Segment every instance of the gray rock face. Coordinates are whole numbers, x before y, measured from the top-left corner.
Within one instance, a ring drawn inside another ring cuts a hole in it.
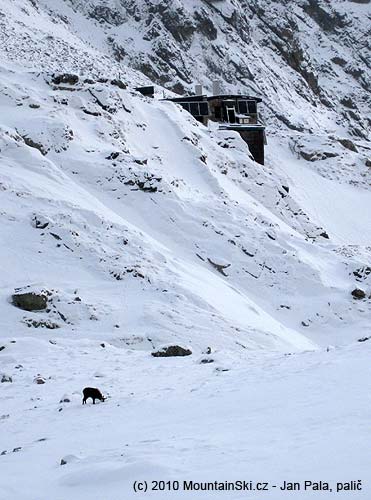
[[[48,301],[46,295],[33,292],[26,292],[28,293],[14,294],[12,297],[12,303],[14,306],[27,311],[37,311],[46,309]]]
[[[49,3],[47,14],[59,22],[63,14],[63,20],[74,28],[77,36],[86,38],[85,30],[80,30],[74,15],[85,17],[86,25],[98,31],[102,53],[140,71],[153,81],[179,93],[193,91],[196,83],[202,83],[209,92],[215,79],[221,82],[223,92],[238,92],[262,96],[265,100],[260,112],[266,123],[290,130],[312,133],[316,129],[325,134],[340,127],[356,138],[367,138],[369,123],[369,108],[371,102],[369,60],[370,47],[366,9],[371,0],[292,0],[288,6],[287,0],[199,0],[192,2],[188,0],[114,0],[62,0]],[[63,85],[69,90],[76,90],[77,75],[55,73],[54,84]],[[293,107],[304,110],[302,114],[289,111]]]
[[[188,356],[192,354],[192,350],[176,345],[171,345],[173,346],[168,346],[158,351],[152,352],[152,356],[155,357],[169,357],[184,356]]]

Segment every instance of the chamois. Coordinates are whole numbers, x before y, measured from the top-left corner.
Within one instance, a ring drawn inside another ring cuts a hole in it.
[[[87,387],[83,389],[83,393],[84,397],[83,396],[82,404],[86,404],[87,399],[90,398],[93,400],[93,404],[95,404],[95,400],[97,399],[103,402],[106,398],[104,397],[98,388],[95,388]]]

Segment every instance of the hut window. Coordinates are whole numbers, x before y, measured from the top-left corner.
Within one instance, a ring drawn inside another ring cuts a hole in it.
[[[257,105],[256,101],[248,101],[248,107],[249,113],[254,114],[258,113],[257,112]]]
[[[208,116],[209,114],[209,110],[208,103],[206,102],[202,102],[199,104],[200,110],[200,115],[203,116]]]
[[[190,111],[192,115],[197,116],[200,114],[199,110],[199,106],[198,103],[190,103]]]
[[[238,101],[239,113],[243,114],[247,114],[248,113],[247,102],[245,101]]]

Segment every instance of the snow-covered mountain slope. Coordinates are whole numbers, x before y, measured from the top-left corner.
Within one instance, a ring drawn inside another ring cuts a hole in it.
[[[105,31],[117,29],[90,19],[91,3],[12,0],[0,3],[0,325],[0,446],[0,468],[8,479],[0,482],[0,500],[34,500],[42,496],[55,500],[131,496],[131,482],[142,477],[214,480],[232,480],[240,472],[250,471],[256,477],[268,470],[266,481],[283,481],[295,468],[298,480],[308,478],[337,481],[367,478],[367,395],[371,301],[371,245],[369,171],[365,163],[368,144],[364,136],[352,137],[351,123],[344,120],[328,135],[338,113],[320,104],[307,106],[292,93],[289,110],[302,109],[314,129],[287,131],[276,114],[265,108],[271,124],[265,168],[253,162],[239,135],[201,126],[178,106],[161,100],[162,89],[158,86],[155,100],[145,98],[133,89],[150,81],[146,76],[112,58]],[[41,291],[49,297],[47,309],[28,313],[10,303],[14,291]],[[168,343],[191,347],[193,354],[188,358],[164,359],[151,357],[150,351]],[[102,405],[82,407],[80,397],[83,386],[98,386],[112,397]],[[101,20],[113,5],[127,13],[125,30],[134,22],[136,3],[100,3]],[[276,85],[282,89],[296,81],[292,73],[277,73]],[[365,291],[365,300],[355,300],[350,292],[357,287]],[[127,63],[134,65],[138,45],[133,44]],[[144,37],[138,14],[136,44]],[[355,498],[370,498],[367,486]],[[228,8],[228,1],[203,8]],[[38,374],[45,378],[45,385],[33,383]],[[215,15],[215,23],[227,22],[224,15]],[[266,72],[275,65],[267,55]],[[58,403],[65,392],[70,403]],[[152,3],[141,3],[141,13]]]
[[[23,251],[8,254],[9,246],[5,245],[3,292],[5,299],[16,288],[35,286],[52,290],[58,301],[57,325],[70,332],[82,327],[84,331],[107,331],[110,338],[116,324],[124,331],[123,337],[150,338],[156,344],[178,339],[192,343],[200,348],[242,345],[249,348],[310,347],[307,337],[322,346],[334,341],[346,344],[367,331],[371,305],[362,312],[350,294],[356,283],[352,273],[366,264],[367,249],[356,249],[352,258],[345,259],[340,244],[344,243],[339,228],[339,241],[323,238],[324,230],[313,225],[284,187],[284,182],[273,170],[259,166],[249,159],[246,147],[237,135],[223,136],[198,124],[185,112],[170,103],[147,99],[129,89],[124,90],[112,84],[81,80],[74,85],[56,85],[48,74],[37,75],[14,68],[2,71],[2,188],[3,234],[13,247],[27,241]],[[19,320],[28,334],[27,322],[33,315],[25,315],[4,301],[2,305],[12,317],[11,332],[19,329]],[[361,219],[356,230],[353,221],[344,222],[344,229],[365,235],[350,243],[365,245],[370,227]],[[365,192],[364,201],[370,205],[371,196]]]

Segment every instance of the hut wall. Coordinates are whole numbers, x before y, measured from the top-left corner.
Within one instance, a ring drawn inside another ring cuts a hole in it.
[[[264,165],[264,147],[265,143],[264,134],[264,130],[260,130],[256,131],[240,131],[240,135],[247,144],[252,155],[255,161],[263,165]]]

